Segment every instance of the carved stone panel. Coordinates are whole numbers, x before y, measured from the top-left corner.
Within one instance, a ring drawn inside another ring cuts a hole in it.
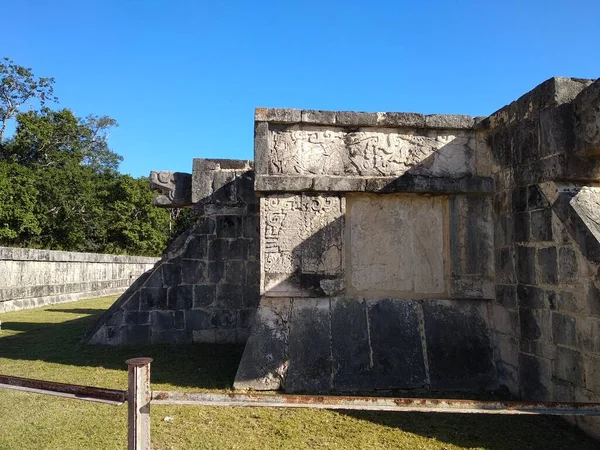
[[[263,296],[321,296],[330,293],[339,293],[340,289],[330,290],[331,284],[343,284],[341,278],[344,272],[343,253],[343,239],[345,199],[336,196],[277,194],[261,198],[261,284]]]
[[[446,245],[444,237],[446,230],[445,217],[446,197],[427,197],[415,195],[396,195],[380,196],[354,195],[349,203],[350,215],[350,286],[357,293],[380,293],[385,296],[390,293],[439,294],[446,292],[446,256]]]
[[[286,128],[275,128],[271,135],[268,158],[268,173],[272,175],[310,175],[392,176],[399,176],[407,173],[437,176],[458,177],[474,173],[476,144],[475,137],[464,132],[456,131],[452,134],[431,130],[422,130],[400,131],[396,129],[374,128],[352,130],[333,127],[328,128],[302,125],[294,125]]]

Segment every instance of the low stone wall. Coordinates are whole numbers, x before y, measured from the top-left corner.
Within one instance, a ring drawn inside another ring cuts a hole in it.
[[[88,297],[121,293],[143,273],[152,268],[159,258],[72,252],[0,247],[0,313],[10,311],[33,308],[50,304],[72,301]]]

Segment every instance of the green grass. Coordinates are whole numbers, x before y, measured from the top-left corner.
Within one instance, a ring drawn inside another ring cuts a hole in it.
[[[152,409],[152,440],[154,449],[378,449],[387,448],[410,449],[451,449],[468,448],[502,450],[511,449],[599,449],[598,444],[558,418],[527,416],[500,416],[364,412],[252,408],[227,408],[154,405]],[[243,347],[235,346],[218,346],[198,345],[116,348],[82,345],[78,340],[115,298],[105,297],[33,310],[0,314],[0,374],[19,376],[71,383],[126,389],[127,379],[125,360],[131,357],[146,356],[154,358],[152,369],[152,385],[155,390],[221,391],[230,390]],[[113,406],[0,389],[0,449],[122,449],[126,447],[126,406]]]

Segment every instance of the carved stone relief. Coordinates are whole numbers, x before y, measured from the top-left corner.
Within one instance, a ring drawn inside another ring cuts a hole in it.
[[[349,131],[339,128],[327,129],[294,125],[288,129],[273,131],[269,159],[269,173],[273,175],[343,175],[366,176],[397,176],[407,173],[443,176],[461,176],[473,172],[475,142],[471,142],[474,138],[464,135],[438,135],[431,131],[420,133],[416,131],[399,132],[394,129],[369,129],[369,131]]]
[[[261,263],[262,267],[261,282],[263,294],[273,296],[305,296],[316,294],[310,289],[319,289],[321,279],[331,279],[343,274],[342,240],[343,236],[343,218],[345,207],[345,199],[334,196],[304,195],[286,195],[282,194],[261,198]]]

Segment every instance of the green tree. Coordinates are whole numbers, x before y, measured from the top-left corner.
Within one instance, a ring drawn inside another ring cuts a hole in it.
[[[48,101],[57,101],[53,94],[53,90],[54,78],[36,78],[33,74],[31,69],[16,64],[6,56],[0,63],[0,146],[4,141],[4,135],[9,120],[17,115],[20,107],[32,100],[37,99],[42,107]]]

